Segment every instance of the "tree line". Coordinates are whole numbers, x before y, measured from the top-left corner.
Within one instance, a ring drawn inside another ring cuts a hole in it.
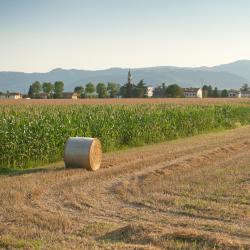
[[[217,87],[213,88],[211,85],[207,86],[209,85],[204,85],[202,88],[203,96],[204,98],[208,97],[212,97],[216,98],[221,97],[228,97],[228,90],[226,89],[221,90],[223,91],[219,91]]]
[[[114,82],[105,83],[101,82],[96,85],[91,82],[88,83],[84,86],[79,85],[74,88],[74,93],[76,93],[79,98],[89,98],[93,97],[104,98],[114,98],[120,96],[126,98],[142,98],[147,96],[147,87],[142,79],[138,84],[125,84],[122,86]],[[46,94],[46,98],[63,98],[64,84],[62,81],[56,81],[54,84],[50,82],[39,83],[41,82],[37,81],[33,83],[29,86],[28,96],[31,98],[41,98],[42,93]]]
[[[171,98],[178,98],[184,97],[184,90],[179,85],[175,84],[173,84],[168,86],[167,87],[165,83],[162,83],[162,85],[155,88],[154,91],[154,97],[158,97],[162,98],[166,97]],[[222,90],[224,91],[219,92],[217,87],[213,88],[210,84],[209,86],[205,85],[202,87],[203,97],[227,97],[228,95],[228,94],[227,90]]]
[[[157,97],[164,98],[164,97],[173,98],[184,97],[184,93],[183,88],[176,84],[173,84],[168,86],[167,87],[165,83],[162,83],[162,85],[155,88],[154,91],[153,97]],[[202,90],[203,98],[211,98],[228,97],[228,90],[226,89],[220,90],[219,91],[217,87],[214,88],[210,85],[203,85]],[[248,91],[250,90],[250,86],[249,88],[248,84],[245,84],[239,89],[242,91]]]
[[[184,93],[183,88],[176,84],[172,84],[168,86],[167,87],[165,83],[162,83],[162,85],[155,88],[153,93],[153,97],[164,98],[164,97],[171,98],[178,98],[184,97]]]
[[[120,85],[116,83],[110,82],[107,84],[103,83],[99,83],[95,86],[93,83],[89,82],[85,87],[81,86],[76,86],[74,89],[74,93],[76,93],[79,98],[92,97],[92,96],[96,97],[97,96],[100,98],[105,98],[109,97],[112,98],[116,97],[119,93],[120,89]],[[32,83],[29,88],[28,95],[31,98],[41,98],[42,93],[46,94],[47,98],[61,98],[63,97],[64,87],[64,83],[61,81],[57,81],[54,83],[48,82],[40,83],[39,81],[35,81],[37,82]]]
[[[89,98],[93,97],[104,98],[114,98],[119,96],[125,98],[142,98],[147,97],[147,87],[143,79],[136,84],[127,83],[122,86],[114,82],[104,83],[101,82],[96,85],[91,82],[88,83],[84,86],[76,86],[74,89],[74,93],[76,93],[79,98]],[[63,98],[64,84],[62,81],[57,81],[54,83],[48,82],[40,83],[38,80],[30,85],[29,89],[28,94],[30,98],[41,98],[41,93],[46,94],[47,98]],[[153,97],[158,98],[179,98],[184,97],[184,93],[183,88],[176,84],[167,85],[163,83],[154,89],[153,93]],[[210,85],[203,85],[202,90],[204,98],[209,98],[228,97],[228,90],[226,89],[220,90],[216,87],[214,88]],[[239,89],[242,91],[249,91],[250,87],[246,83]]]
[[[57,81],[53,84],[50,82],[45,82],[41,84],[38,80],[30,85],[28,92],[28,96],[31,98],[41,98],[41,93],[43,93],[47,95],[47,98],[61,98],[63,94],[64,88],[64,83],[61,81]]]
[[[204,85],[202,88],[203,93],[203,97],[205,98],[208,97],[212,97],[216,98],[221,97],[228,97],[228,90],[226,89],[222,89],[224,90],[219,91],[217,87],[213,88],[211,85],[207,86],[209,85]],[[242,91],[249,91],[250,89],[248,85],[249,84],[245,84],[239,89]]]
[[[120,89],[120,96],[124,97],[125,98],[143,98],[148,97],[147,94],[148,89],[147,88],[146,84],[145,84],[143,79],[136,84],[131,83],[129,82],[123,85]]]
[[[183,88],[176,84],[172,84],[168,86],[167,87],[165,83],[162,83],[162,85],[155,88],[154,91],[154,95],[152,96],[156,97],[165,98],[163,97],[172,98],[180,98],[184,97],[184,92]],[[226,97],[228,96],[228,92],[226,89],[221,91],[219,91],[217,87],[213,88],[210,84],[209,86],[205,85],[202,88],[203,96],[204,98],[209,97]]]

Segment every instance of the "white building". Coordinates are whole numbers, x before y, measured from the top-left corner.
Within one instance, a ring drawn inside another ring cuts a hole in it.
[[[48,99],[48,94],[44,93],[40,93],[39,97],[42,99]]]
[[[202,89],[200,88],[183,88],[184,96],[187,98],[200,98],[204,97],[202,95]]]
[[[231,90],[228,91],[228,97],[231,98],[241,98],[241,91],[231,89]]]
[[[65,92],[62,94],[62,98],[65,99],[78,99],[77,93],[69,92]]]
[[[0,99],[16,99],[14,100],[18,99],[21,99],[22,97],[23,96],[19,93],[5,93],[7,94],[2,93],[1,95],[0,93]]]
[[[148,86],[147,89],[147,94],[146,92],[147,97],[151,98],[152,96],[153,98],[153,94],[154,88],[152,86]]]
[[[250,91],[240,91],[241,97],[244,98],[249,98],[250,96]]]

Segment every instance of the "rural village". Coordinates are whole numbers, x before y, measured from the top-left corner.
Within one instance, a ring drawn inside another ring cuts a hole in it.
[[[154,88],[142,80],[136,85],[133,83],[131,71],[129,69],[127,83],[122,86],[116,83],[111,82],[106,85],[105,83],[99,83],[95,86],[92,82],[86,84],[85,88],[82,86],[76,86],[73,92],[64,92],[64,83],[61,81],[56,81],[54,85],[50,82],[46,82],[42,84],[38,81],[33,83],[30,87],[28,95],[16,92],[10,92],[4,93],[0,91],[0,99],[29,99],[33,98],[38,99],[50,99],[57,98],[64,99],[99,98],[157,98],[161,97],[178,98],[203,98],[212,97],[216,98],[220,97],[227,98],[250,98],[250,87],[245,83],[240,90],[231,89],[227,90],[228,89],[218,90],[215,86],[214,90],[211,85],[204,85],[200,88],[194,87],[182,88],[175,84],[167,85],[163,83],[159,86]]]

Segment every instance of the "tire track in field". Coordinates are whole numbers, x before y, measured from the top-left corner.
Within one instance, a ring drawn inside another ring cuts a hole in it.
[[[109,181],[102,184],[101,183],[102,197],[98,197],[103,201],[102,205],[102,209],[106,203],[108,211],[110,208],[110,204],[112,204],[112,208],[111,211],[119,211],[119,208],[118,208],[114,209],[117,204],[120,208],[124,206],[124,201],[118,199],[116,193],[117,190],[125,189],[126,190],[134,189],[140,190],[145,184],[146,186],[148,181],[150,183],[154,182],[157,186],[157,180],[162,177],[166,175],[170,175],[177,171],[182,172],[182,174],[193,169],[197,168],[201,168],[208,167],[213,164],[219,164],[226,161],[228,162],[234,158],[243,157],[250,152],[250,140],[245,140],[242,142],[230,143],[224,146],[214,148],[214,149],[205,150],[198,153],[191,153],[187,155],[180,157],[176,159],[165,162],[161,162],[142,169],[132,171],[128,174],[119,177]]]
[[[192,168],[201,166],[205,166],[213,163],[222,161],[226,158],[233,158],[238,154],[243,152],[243,155],[247,153],[250,149],[250,140],[244,140],[240,139],[236,142],[230,143],[224,146],[216,147],[212,149],[205,149],[201,147],[196,147],[186,150],[179,152],[175,155],[169,156],[167,157],[162,154],[151,157],[145,157],[145,159],[141,160],[134,161],[133,163],[125,163],[124,166],[128,165],[128,167],[132,165],[141,164],[139,165],[145,164],[143,168],[137,168],[135,167],[133,171],[121,177],[117,180],[115,179],[113,183],[109,182],[106,188],[114,186],[125,181],[129,182],[130,184],[134,181],[138,180],[139,183],[149,175],[153,175],[158,176],[169,174],[173,171],[180,170],[186,170]],[[198,154],[197,152],[193,153],[195,149],[200,149]],[[154,162],[156,164],[151,164]],[[214,146],[210,146],[210,148]],[[207,148],[207,146],[204,147]],[[180,156],[177,155],[180,154]]]
[[[238,134],[233,131],[228,131],[225,136],[219,135],[207,135],[212,138],[207,140],[199,141],[199,138],[207,137],[204,135],[197,136],[197,142],[188,144],[183,150],[183,144],[194,138],[183,139],[176,143],[173,141],[169,143],[158,144],[150,146],[127,151],[115,154],[108,154],[104,156],[103,168],[96,172],[90,172],[79,170],[69,170],[67,178],[63,178],[57,183],[53,183],[53,187],[46,193],[44,198],[50,203],[51,207],[57,207],[61,202],[58,203],[58,191],[63,189],[69,184],[76,185],[80,183],[84,183],[84,193],[92,200],[97,199],[99,204],[106,204],[110,205],[110,201],[114,195],[114,188],[125,183],[129,186],[134,185],[140,185],[147,177],[154,175],[159,177],[162,175],[168,174],[176,170],[183,170],[222,160],[227,157],[231,157],[242,150],[249,150],[250,146],[250,140],[246,140],[246,135]],[[95,201],[89,205],[96,207]],[[168,147],[173,143],[173,148]],[[116,202],[114,200],[113,206]]]
[[[122,189],[129,194],[134,195],[130,192],[136,189],[135,198],[139,193],[143,193],[143,187],[154,184],[157,185],[157,181],[164,176],[173,174],[177,171],[183,175],[189,171],[195,171],[196,168],[209,168],[211,164],[212,168],[216,167],[220,168],[223,165],[229,164],[233,160],[237,160],[247,164],[250,160],[246,156],[250,154],[250,140],[244,140],[240,142],[230,143],[224,146],[217,147],[213,149],[205,150],[198,153],[193,153],[173,160],[166,163],[160,163],[143,169],[122,177],[106,186],[106,196],[108,198],[101,208],[105,210],[105,215],[103,219],[106,217],[112,218],[116,221],[121,221],[128,223],[131,219],[131,214],[148,214],[147,219],[140,218],[140,222],[144,221],[144,223],[155,223],[154,213],[160,217],[165,218],[173,218],[175,221],[177,217],[181,220],[190,222],[194,219],[198,220],[201,225],[207,223],[220,223],[224,225],[231,225],[232,221],[212,216],[191,215],[176,211],[162,209],[152,206],[132,203],[122,198],[117,195]],[[242,245],[249,246],[250,242],[249,237],[243,234],[236,234],[221,230],[220,237],[230,238],[234,242],[241,242]],[[123,211],[124,214],[122,218],[117,218],[117,211]],[[204,233],[204,230],[197,230],[201,233]],[[95,218],[98,218],[97,213]]]
[[[140,188],[145,181],[153,176],[155,181],[163,175],[170,174],[175,171],[180,170],[184,172],[197,167],[201,166],[203,167],[213,163],[224,161],[227,157],[229,159],[236,156],[243,151],[243,155],[250,150],[250,140],[245,140],[245,137],[238,138],[233,138],[231,142],[223,146],[214,147],[214,144],[210,145],[209,142],[201,147],[196,145],[185,150],[176,152],[176,154],[165,154],[161,152],[159,154],[147,155],[143,158],[139,157],[135,160],[136,153],[126,162],[124,162],[117,166],[104,169],[93,176],[98,182],[97,186],[89,185],[85,191],[90,194],[94,194],[101,203],[102,205],[106,204],[114,206],[117,202],[117,197],[114,196],[114,190],[120,186]],[[85,182],[89,183],[93,182],[91,175]],[[198,148],[200,152],[197,152]]]

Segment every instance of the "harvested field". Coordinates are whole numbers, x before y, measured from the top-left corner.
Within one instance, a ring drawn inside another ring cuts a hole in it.
[[[99,105],[122,104],[159,104],[163,103],[170,104],[189,105],[196,104],[202,105],[211,104],[250,104],[250,98],[206,98],[202,99],[196,98],[151,98],[153,99],[147,98],[142,98],[138,99],[138,98],[133,99],[133,98],[128,99],[122,98],[118,98],[116,99],[80,99],[76,100],[68,99],[31,99],[9,100],[3,100],[5,99],[0,100],[0,105],[14,104],[33,105],[44,105],[48,104],[55,105],[70,105],[74,104],[89,105]]]
[[[222,132],[192,137],[113,153],[104,154],[103,168],[96,172],[88,172],[84,170],[65,170],[61,162],[42,169],[4,172],[0,177],[0,248],[7,249],[19,248],[30,249],[208,249],[250,249],[250,126]]]

